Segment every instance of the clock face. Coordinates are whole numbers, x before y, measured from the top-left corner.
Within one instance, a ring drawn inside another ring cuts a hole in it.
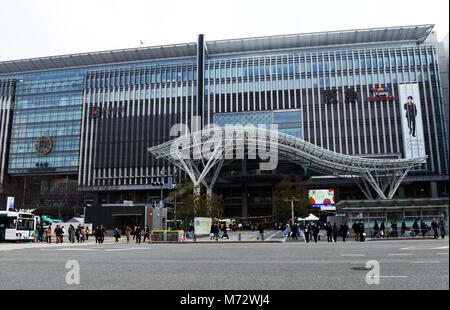
[[[41,136],[37,138],[34,143],[34,149],[36,153],[42,156],[47,154],[51,151],[53,146],[53,142],[51,138],[48,136]]]

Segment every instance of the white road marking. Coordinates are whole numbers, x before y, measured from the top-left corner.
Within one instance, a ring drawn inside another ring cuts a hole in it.
[[[409,256],[414,254],[412,253],[390,253],[387,255],[394,256]]]
[[[122,251],[135,250],[139,250],[150,249],[148,248],[140,248],[134,247],[136,248],[126,248],[110,249],[105,249],[104,251],[110,252],[111,251]]]
[[[341,254],[341,256],[365,256],[365,254]]]
[[[436,255],[449,255],[449,253],[447,252],[445,253],[436,253]]]
[[[264,239],[268,240],[272,238],[278,234],[278,232],[275,232],[272,234],[267,238]]]
[[[377,276],[380,278],[408,278],[408,276],[404,276],[395,275],[391,276]]]
[[[420,264],[435,263],[440,263],[440,261],[412,261],[409,263],[416,264]]]
[[[55,250],[72,251],[95,251],[95,249],[85,248],[59,248],[57,249],[53,249]],[[45,249],[40,249],[43,250],[47,250]]]
[[[441,247],[431,248],[435,250],[445,249],[449,249],[449,246],[443,246]]]

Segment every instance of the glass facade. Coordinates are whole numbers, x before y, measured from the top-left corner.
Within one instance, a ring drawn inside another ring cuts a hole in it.
[[[223,127],[227,125],[240,125],[244,126],[251,125],[257,127],[264,124],[267,129],[272,124],[276,124],[278,127],[278,131],[295,136],[295,137],[302,138],[301,131],[301,111],[272,111],[268,112],[241,112],[216,114],[214,117],[216,125]]]

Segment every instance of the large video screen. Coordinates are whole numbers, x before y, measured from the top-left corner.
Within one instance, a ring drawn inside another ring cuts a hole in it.
[[[332,206],[335,204],[334,189],[321,189],[319,190],[308,190],[308,196],[309,204],[313,206],[312,207],[316,208],[320,208],[326,206]]]

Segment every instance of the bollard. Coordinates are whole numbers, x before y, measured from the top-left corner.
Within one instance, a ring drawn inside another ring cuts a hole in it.
[[[241,241],[241,234],[239,232],[238,237],[238,241]]]
[[[264,241],[264,234],[262,234],[262,241]]]
[[[194,242],[196,242],[196,234],[194,232],[193,239],[194,237]]]

